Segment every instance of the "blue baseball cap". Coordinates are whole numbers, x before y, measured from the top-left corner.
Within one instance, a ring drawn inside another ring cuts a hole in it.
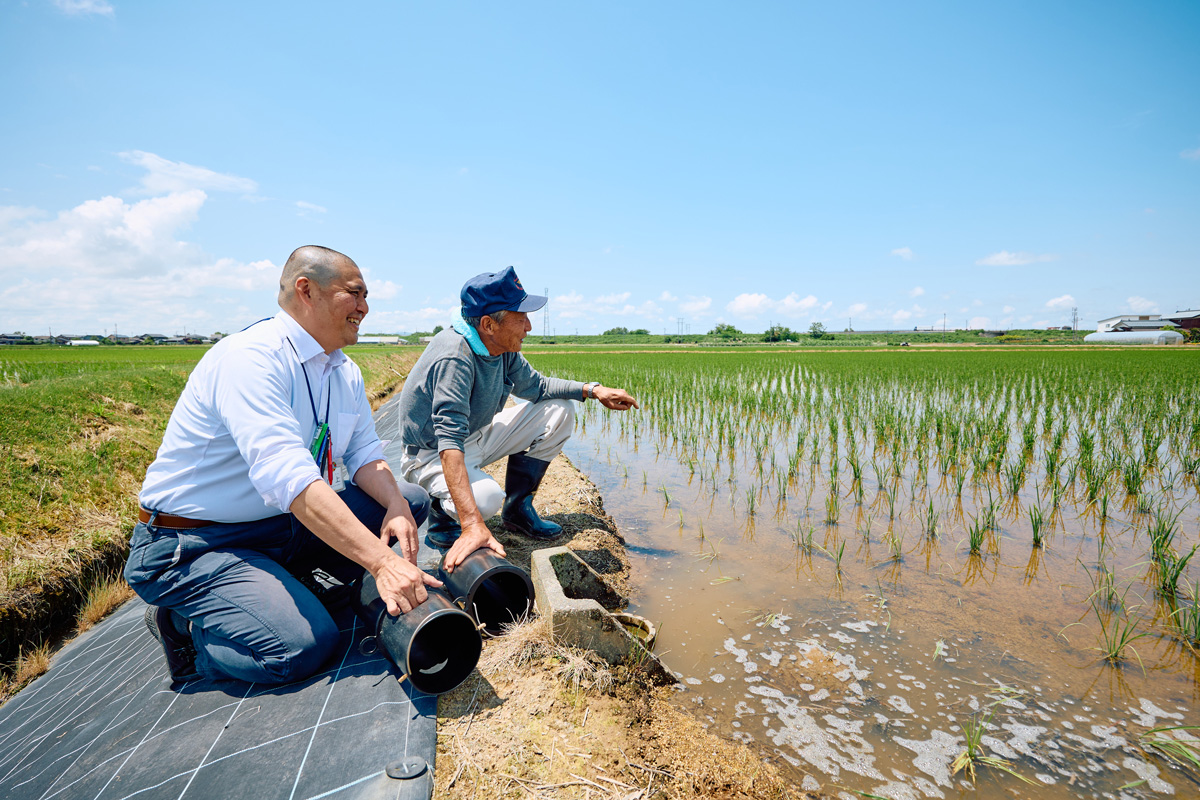
[[[510,310],[522,312],[536,311],[546,304],[548,298],[544,296],[529,295],[524,289],[513,267],[509,266],[499,272],[479,274],[465,283],[460,294],[463,317],[481,317],[502,310]]]

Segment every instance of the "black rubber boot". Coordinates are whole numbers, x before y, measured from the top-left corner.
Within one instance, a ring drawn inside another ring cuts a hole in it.
[[[549,540],[562,536],[563,530],[558,524],[541,519],[534,509],[532,497],[540,484],[549,466],[549,462],[532,458],[524,454],[515,454],[508,457],[505,489],[506,495],[502,512],[502,521],[508,527],[534,539]]]
[[[431,497],[427,531],[427,539],[434,546],[445,549],[451,547],[461,534],[462,530],[460,523],[444,511],[439,499]]]

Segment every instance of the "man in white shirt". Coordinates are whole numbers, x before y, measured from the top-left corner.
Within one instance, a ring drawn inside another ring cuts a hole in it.
[[[417,529],[428,513],[429,497],[419,486],[397,482],[384,458],[359,370],[340,349],[357,341],[359,327],[368,310],[366,282],[352,259],[325,247],[307,246],[294,251],[283,268],[278,301],[282,312],[220,341],[198,362],[173,412],[156,459],[147,470],[124,577],[149,605],[146,624],[163,645],[173,680],[231,677],[265,684],[301,679],[318,671],[338,641],[337,625],[310,587],[320,589],[312,574],[316,567],[346,583],[370,571],[391,614],[407,612],[427,599],[425,586],[442,585],[416,567]],[[403,558],[388,546],[398,540]]]

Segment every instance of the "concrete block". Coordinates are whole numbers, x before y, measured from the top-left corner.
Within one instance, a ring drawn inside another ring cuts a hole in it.
[[[656,680],[662,682],[676,682],[675,678],[600,602],[616,607],[623,605],[623,599],[575,553],[565,546],[536,550],[531,556],[531,576],[535,590],[535,603],[538,613],[549,618],[555,639],[566,645],[594,651],[607,662],[614,665],[629,661],[645,664]]]

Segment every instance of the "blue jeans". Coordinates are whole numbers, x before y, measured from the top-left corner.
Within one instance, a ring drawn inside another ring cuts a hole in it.
[[[363,575],[365,569],[331,548],[288,513],[264,519],[245,523],[220,523],[193,529],[173,529],[139,522],[134,530],[124,576],[135,592],[149,604],[170,608],[192,621],[191,634],[197,650],[196,669],[203,677],[232,678],[259,683],[283,683],[314,675],[331,654],[338,641],[338,626],[319,600],[293,576],[319,567],[345,584]],[[338,495],[368,529],[378,534],[386,510],[357,486],[349,485]],[[419,486],[398,482],[418,525],[428,517],[429,497]]]

